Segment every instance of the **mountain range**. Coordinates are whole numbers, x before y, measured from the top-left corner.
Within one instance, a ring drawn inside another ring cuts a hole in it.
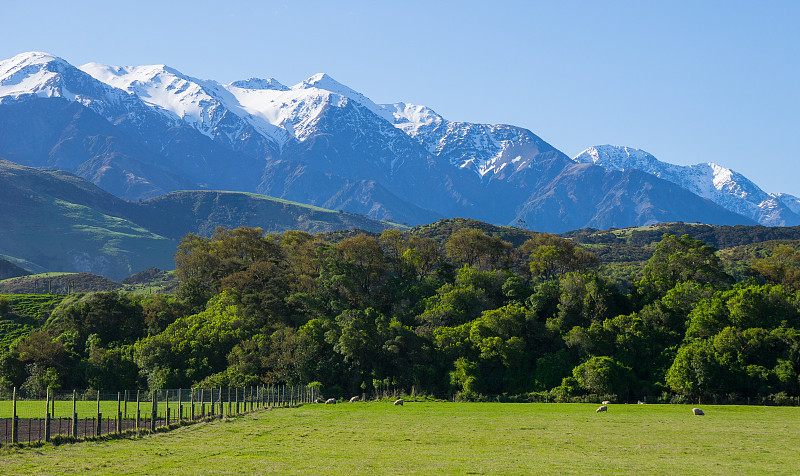
[[[227,84],[193,78],[165,65],[120,67],[91,63],[78,68],[55,56],[36,52],[21,54],[0,63],[0,157],[30,167],[70,171],[118,197],[134,202],[179,190],[226,190],[256,193],[335,210],[343,210],[383,220],[420,225],[444,217],[462,216],[497,224],[516,224],[540,231],[559,232],[586,227],[606,228],[679,221],[718,224],[749,224],[792,225],[800,223],[800,200],[787,194],[770,195],[732,171],[723,185],[714,169],[670,167],[643,152],[625,148],[595,147],[572,159],[527,129],[510,125],[479,124],[449,121],[427,107],[405,103],[379,104],[322,73],[289,87],[274,79],[251,78]]]

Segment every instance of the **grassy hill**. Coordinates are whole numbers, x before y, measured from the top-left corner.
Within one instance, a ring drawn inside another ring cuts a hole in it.
[[[314,233],[356,228],[368,231],[379,232],[387,228],[408,228],[403,225],[372,219],[362,215],[333,211],[318,207],[250,193],[214,191],[178,191],[150,199],[141,203],[130,217],[159,235],[178,240],[189,232],[209,237],[216,227],[236,228],[242,226],[259,227],[268,232],[282,232],[288,230],[298,230]]]
[[[189,233],[209,236],[218,225],[233,228],[240,226],[262,227],[268,233],[296,229],[314,233],[345,228],[359,228],[376,231],[401,225],[369,219],[359,215],[338,212],[247,193],[197,191],[172,193],[139,203],[127,202],[111,195],[79,177],[61,171],[41,171],[0,159],[0,208],[6,213],[0,214],[0,256],[13,257],[13,264],[25,269],[8,273],[20,275],[27,271],[87,272],[118,280],[148,268],[172,269],[178,240]]]
[[[31,274],[29,271],[17,265],[12,262],[2,258],[0,258],[0,280]]]

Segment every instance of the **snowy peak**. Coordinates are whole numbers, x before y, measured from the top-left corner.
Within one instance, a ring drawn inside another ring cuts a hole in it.
[[[640,170],[676,184],[702,197],[710,200],[730,210],[755,220],[764,225],[771,226],[778,226],[800,224],[800,216],[787,204],[767,193],[740,173],[712,162],[683,166],[663,162],[643,150],[619,146],[603,145],[588,148],[572,159],[580,163],[592,163],[608,170],[624,171],[630,169]]]
[[[65,93],[62,75],[72,67],[69,63],[58,57],[43,52],[29,52],[17,55],[12,58],[0,62],[0,96],[10,96],[14,97],[28,94],[32,94],[42,97],[61,97],[65,95],[70,96],[71,94]]]
[[[205,118],[202,109],[209,102],[214,102],[214,98],[200,85],[198,81],[183,75],[178,71],[163,65],[129,66],[123,67],[106,65],[95,63],[90,63],[79,68],[102,82],[136,95],[147,103],[169,112],[176,118],[184,120],[195,125],[200,124],[197,128],[208,135],[208,127],[202,127]]]
[[[379,106],[366,96],[340,83],[325,73],[318,73],[290,88],[293,90],[312,90],[314,89],[326,91],[351,100],[365,107],[375,114],[391,123],[393,122],[393,118],[390,113]]]
[[[794,212],[800,215],[800,198],[786,193],[778,193],[773,195],[779,202],[786,206]]]
[[[420,133],[420,129],[429,128],[434,127],[444,122],[444,118],[431,109],[426,106],[412,104],[401,102],[391,104],[386,104],[380,105],[381,109],[388,112],[392,116],[394,124],[412,137],[416,137]]]
[[[82,70],[103,82],[137,96],[151,106],[163,112],[173,119],[182,121],[210,138],[219,140],[233,147],[244,138],[252,136],[250,129],[254,128],[265,137],[279,145],[288,139],[286,132],[246,110],[230,90],[214,81],[202,80],[185,75],[177,70],[164,65],[133,66],[121,67],[91,63],[81,67]]]
[[[592,163],[603,167],[609,170],[616,170],[621,171],[632,168],[646,171],[659,167],[662,163],[650,154],[642,150],[628,147],[620,147],[608,145],[589,147],[573,159],[577,162],[582,163]]]
[[[284,85],[275,79],[273,78],[266,79],[258,78],[248,78],[250,79],[236,81],[230,84],[230,86],[242,89],[261,90],[288,91],[290,88]]]

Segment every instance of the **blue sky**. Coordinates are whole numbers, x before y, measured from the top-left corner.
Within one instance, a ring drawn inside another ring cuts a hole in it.
[[[450,120],[513,124],[527,128],[572,157],[591,145],[610,144],[642,148],[664,161],[683,165],[711,161],[743,173],[769,192],[786,192],[800,196],[799,143],[800,135],[800,2],[684,1],[654,2],[630,1],[520,1],[446,2],[405,0],[401,2],[228,1],[55,1],[21,2],[0,0],[3,36],[0,59],[33,50],[53,53],[78,66],[90,61],[119,65],[167,64],[191,76],[228,82],[249,77],[274,77],[288,86],[322,71],[380,103],[401,101],[427,105]]]

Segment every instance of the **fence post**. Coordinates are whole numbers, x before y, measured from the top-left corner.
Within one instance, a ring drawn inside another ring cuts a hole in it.
[[[169,394],[169,390],[167,389],[165,394],[166,414],[165,413],[166,419],[166,426],[170,426],[170,417]]]
[[[181,390],[179,387],[177,395],[178,403],[178,414],[177,421],[180,422],[183,418],[183,411]]]
[[[205,410],[204,393],[204,389],[201,388],[200,391],[201,412],[201,417],[205,417]]]
[[[195,418],[195,412],[194,389],[192,389],[194,388],[190,389],[190,395],[191,415],[192,422]]]
[[[73,438],[77,438],[78,430],[77,425],[78,421],[78,417],[76,409],[76,390],[73,390],[72,409],[72,434]]]
[[[155,431],[156,427],[157,407],[157,391],[155,388],[152,392],[152,396],[151,417],[151,431]]]
[[[232,416],[232,411],[231,392],[231,388],[229,385],[227,394],[228,404],[228,415],[229,417]]]
[[[46,405],[45,426],[45,430],[44,441],[49,443],[50,437],[50,390],[48,386],[46,397]]]
[[[129,394],[128,396],[128,390],[125,390],[124,393],[124,419],[126,420],[128,419],[127,414],[127,407]]]
[[[116,432],[117,434],[121,433],[122,425],[122,421],[121,400],[121,392],[118,392],[118,397],[117,402],[118,404],[116,422]]]
[[[11,443],[18,443],[18,428],[17,405],[17,390],[14,386],[13,391],[12,403],[13,409],[12,430]]]
[[[219,392],[219,415],[221,419],[224,415],[224,406],[222,396],[222,387],[220,387]]]
[[[101,426],[102,420],[102,415],[100,409],[100,390],[98,390],[97,393],[96,414],[97,414],[96,431],[96,436],[101,436],[101,432],[102,430]]]
[[[137,389],[136,413],[136,429],[138,430],[140,426],[140,390]]]

